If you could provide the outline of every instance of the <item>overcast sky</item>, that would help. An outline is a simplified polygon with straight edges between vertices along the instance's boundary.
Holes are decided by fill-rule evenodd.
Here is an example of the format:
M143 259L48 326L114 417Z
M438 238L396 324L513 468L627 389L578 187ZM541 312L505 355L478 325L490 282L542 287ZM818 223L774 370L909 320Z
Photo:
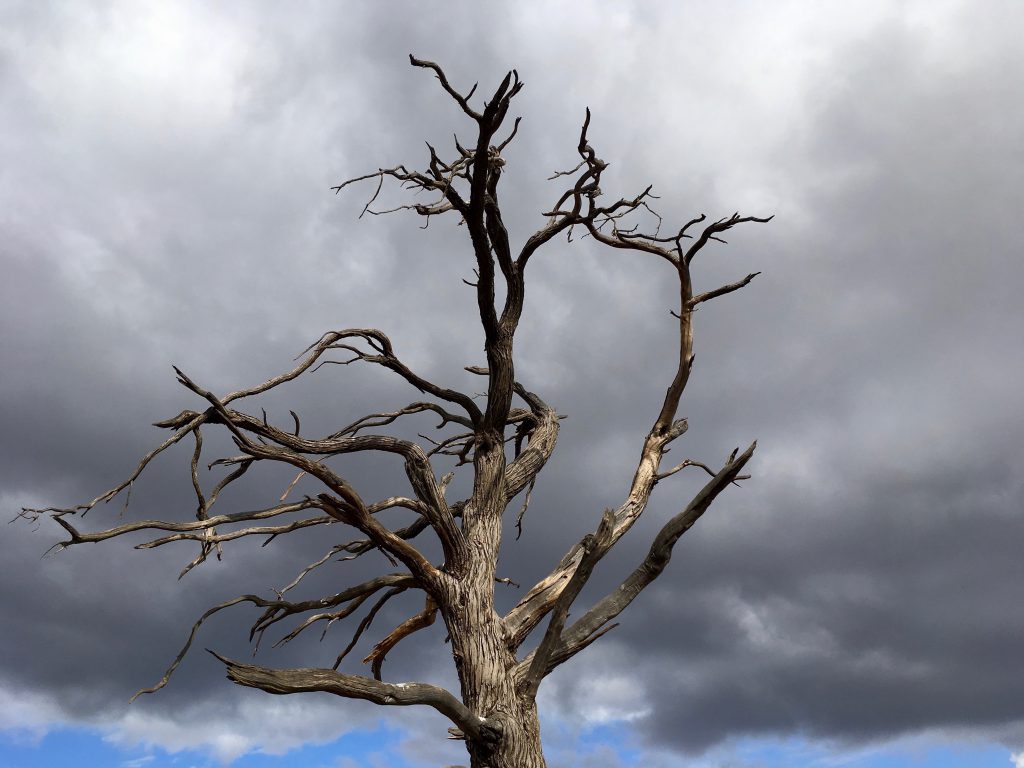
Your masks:
M163 435L148 424L199 404L174 381L173 363L211 390L225 392L274 376L326 329L379 326L409 363L435 380L472 388L460 367L482 362L465 231L449 218L420 231L416 216L357 217L373 187L331 194L329 186L382 165L423 163L425 146L471 135L463 115L426 72L408 67L408 53L442 62L455 85L490 90L514 66L527 84L512 108L524 121L506 156L504 215L519 243L538 227L560 190L545 177L572 165L585 106L594 112L589 139L610 166L603 189L618 199L652 184L669 227L700 213L776 215L772 224L738 229L694 263L698 291L762 271L748 288L707 305L697 314L696 365L681 410L691 429L672 454L719 464L732 448L759 440L750 482L728 490L680 544L666 573L623 616L623 625L546 681L540 698L552 765L655 766L879 765L912 753L939 766L950 748L1005 765L1024 748L1024 483L1019 447L1024 427L1024 301L1023 4L1016 2L445 3L0 2L0 501L8 519L22 506L73 505L116 483ZM74 727L103 738L125 765L184 755L195 765L313 747L368 733L381 765L437 766L460 759L440 717L317 696L278 698L229 685L216 661L197 651L163 692L127 705L129 695L159 678L199 612L235 594L280 586L333 542L334 530L261 548L241 544L177 582L191 547L136 551L124 540L39 557L60 535L47 522L8 524L0 536L0 748L25 765L58 765L56 736ZM527 587L625 494L640 446L672 371L672 279L659 260L603 250L588 241L554 243L534 260L519 343L518 377L568 417L518 541L503 549L502 572ZM327 433L366 412L403 406L417 394L378 371L331 367L265 403L274 420L294 407L309 430ZM643 520L602 565L584 603L631 570L664 520L686 502L701 478L681 475L661 484ZM129 519L190 515L186 448L160 461L133 493ZM453 684L438 627L394 651L385 675ZM259 654L269 666L329 664L349 634L335 626L324 640ZM206 627L197 645L244 657L250 615L240 608ZM385 495L401 467L351 464L358 488ZM315 583L331 590L376 564L339 564ZM224 505L278 495L282 478L268 475ZM93 511L95 527L117 522L120 504ZM351 766L355 751L315 757L326 765ZM397 600L379 627L416 609Z

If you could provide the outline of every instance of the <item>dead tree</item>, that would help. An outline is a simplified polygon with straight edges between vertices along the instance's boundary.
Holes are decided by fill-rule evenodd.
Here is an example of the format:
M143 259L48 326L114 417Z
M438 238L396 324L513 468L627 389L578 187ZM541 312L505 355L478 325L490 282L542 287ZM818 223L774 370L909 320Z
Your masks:
M424 218L452 214L468 233L478 278L474 285L485 344L487 366L468 369L487 383L482 400L423 378L397 357L390 339L378 329L358 328L328 332L306 350L297 367L254 387L218 396L176 368L178 379L203 405L156 424L171 435L143 458L124 482L77 508L23 510L24 517L51 516L70 536L60 547L105 540L140 531L158 532L143 549L178 541L197 542L200 550L182 574L200 564L229 541L250 536L275 537L309 527L340 523L355 530L355 540L340 541L271 598L245 594L211 608L197 620L183 649L151 693L167 683L207 617L244 602L263 610L251 628L250 640L287 621L286 642L308 629L367 611L333 668L273 669L220 657L231 681L279 695L320 690L381 705L433 707L452 721L451 734L465 741L473 768L533 768L544 765L535 699L543 678L610 630L619 614L665 569L677 541L727 486L739 479L756 446L734 451L718 469L690 459L663 469L663 456L688 427L676 414L693 365L693 313L701 304L746 286L757 273L711 291L694 294L690 267L707 245L738 224L771 219L736 214L708 223L703 214L663 236L649 186L633 198L605 199L600 186L606 167L588 140L589 109L578 140L579 165L550 177L568 181L540 227L516 251L503 221L498 192L504 165L502 154L516 136L519 118L502 134L512 101L523 85L515 71L508 73L481 109L472 104L476 85L465 94L454 87L438 64L409 57L413 66L431 71L476 131L473 142L444 157L430 145L426 168L414 171L401 164L343 182L335 191L364 180L376 185L364 212L371 211L385 181L431 195L430 201L399 206ZM639 462L626 496L502 617L494 608L496 565L504 518L516 496L528 494L555 449L560 423L557 410L515 378L514 338L523 308L529 261L554 239L575 232L639 258L654 257L678 279L676 370L650 427L640 442ZM366 415L323 437L302 436L298 416L287 430L237 408L242 402L289 382L327 362L379 365L419 390L425 398L399 409ZM74 519L126 492L156 455L189 438L194 442L190 471L198 506L194 521L130 521L99 532L84 532ZM709 474L707 484L659 531L646 556L622 583L569 622L569 610L594 568L643 514L655 485L690 466ZM461 689L458 694L424 683L382 681L382 664L389 650L439 616L446 627ZM214 515L212 508L225 488L261 466L282 463L319 486L311 495L253 510ZM287 593L309 573L340 556L357 557L376 549L385 554L398 569L316 600L291 600ZM333 457L366 452L396 454L403 459L409 487L401 495L369 500L328 462ZM424 610L391 630L367 655L372 677L337 671L339 666L385 602L406 589L423 593ZM211 462L228 472L208 491L199 476L205 430L227 430L239 454ZM428 413L439 415L443 437L426 446L384 433L407 415ZM458 457L457 468L472 467L472 495L456 502L445 498L451 473L439 478L434 465L444 456ZM414 521L396 530L382 524L377 514L395 507L410 511ZM432 563L413 542L424 533L437 537L444 561ZM520 653L529 637L539 638L531 653ZM654 231L642 231L637 216L651 220Z

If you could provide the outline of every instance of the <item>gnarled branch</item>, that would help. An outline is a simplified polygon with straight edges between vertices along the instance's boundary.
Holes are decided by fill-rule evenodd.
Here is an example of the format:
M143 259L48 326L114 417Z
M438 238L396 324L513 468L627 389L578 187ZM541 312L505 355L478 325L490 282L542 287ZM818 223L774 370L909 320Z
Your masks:
M663 572L671 558L675 544L697 521L721 492L736 479L742 469L752 456L756 447L755 441L740 456L733 452L726 464L694 497L688 505L664 525L655 538L646 557L622 583L594 605L561 636L556 648L549 653L540 674L545 675L589 645L640 593ZM537 674L538 658L535 653L533 658L523 662L524 671L520 672L527 681Z
M214 656L226 666L228 679L242 686L257 688L266 692L280 695L316 691L332 693L347 698L367 700L380 705L406 706L415 705L429 706L446 716L468 737L483 744L496 742L501 734L485 719L476 715L458 699L445 689L425 683L387 683L361 676L343 674L329 669L304 668L296 669L274 669L233 661L211 651Z
M383 639L377 643L368 655L363 659L363 663L370 663L374 679L381 680L381 672L383 663L386 656L399 642L412 634L433 624L437 615L438 605L428 593L424 610L403 622Z
M570 607L589 578L594 567L609 544L615 520L614 513L608 509L604 514L596 533L585 537L579 544L582 554L580 563L555 602L553 608L547 629L539 645L533 654L521 685L524 694L531 698L535 696L541 681L546 674L552 654L561 641L562 632Z

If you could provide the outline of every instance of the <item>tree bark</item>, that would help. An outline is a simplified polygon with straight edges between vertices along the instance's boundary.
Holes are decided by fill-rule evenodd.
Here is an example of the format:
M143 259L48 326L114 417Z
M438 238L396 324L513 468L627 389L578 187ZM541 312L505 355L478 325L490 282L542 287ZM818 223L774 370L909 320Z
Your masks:
M494 580L502 529L502 515L507 505L504 478L506 464L503 441L499 438L482 441L474 457L476 479L473 496L462 515L468 545L467 566L459 578L450 582L453 593L446 602L449 608L445 618L450 635L455 663L459 675L463 702L499 732L499 738L492 742L466 738L472 768L545 768L537 710L533 695L518 689L513 671L519 662L507 642L503 621L494 608Z
M541 744L538 714L534 697L517 688L514 670L517 663L505 640L501 620L479 590L461 587L459 597L465 608L458 619L449 623L455 662L459 672L462 699L471 711L485 718L491 727L497 730L499 738L494 741L467 739L467 747L471 761L471 768L546 768Z

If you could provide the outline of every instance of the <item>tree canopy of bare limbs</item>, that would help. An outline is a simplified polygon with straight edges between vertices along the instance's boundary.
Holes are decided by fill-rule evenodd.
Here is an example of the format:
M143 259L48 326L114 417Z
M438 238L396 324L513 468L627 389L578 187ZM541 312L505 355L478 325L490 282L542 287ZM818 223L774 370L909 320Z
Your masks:
M139 532L155 532L142 549L188 540L199 547L182 576L235 538L278 536L320 525L354 530L355 538L344 537L270 598L248 593L211 607L195 623L184 647L152 692L164 686L190 648L204 620L230 607L247 603L261 611L251 628L250 641L280 624L286 642L312 627L363 614L332 668L274 669L217 656L233 682L276 694L322 691L387 706L426 705L451 719L451 737L464 739L473 768L537 768L545 765L535 699L543 678L613 628L621 612L666 568L678 540L742 472L756 446L735 450L719 468L689 460L663 467L666 452L688 429L677 412L693 366L694 311L699 305L747 286L757 273L707 292L694 294L690 270L703 250L737 224L770 220L736 214L709 223L702 213L667 234L651 206L651 186L632 197L606 198L600 186L607 166L588 141L589 109L578 138L579 165L550 177L565 186L544 215L547 223L516 248L504 224L499 199L504 151L516 136L519 120L506 124L511 104L523 85L513 70L480 108L473 103L476 86L464 93L452 85L439 65L410 56L411 65L430 71L473 128L473 141L444 155L429 145L429 160L421 171L398 165L343 182L336 191L360 181L376 185L365 211L369 212L385 182L430 195L430 201L399 206L422 217L455 216L468 233L477 281L473 285L485 341L486 366L468 369L486 383L486 398L477 398L422 377L396 355L391 341L380 329L358 328L327 332L308 348L294 368L253 387L218 396L176 368L178 379L202 404L156 424L170 433L119 485L78 507L22 510L25 517L51 516L69 535L62 548ZM656 260L678 280L677 345L670 353L676 368L648 430L639 436L639 461L622 503L595 516L595 526L503 616L495 610L496 569L504 516L524 512L533 485L555 451L560 414L515 375L514 340L523 309L529 263L555 238L576 232L631 257ZM238 408L247 400L292 381L328 362L380 366L419 390L424 399L394 410L370 413L320 438L303 435L297 415L285 430ZM198 507L193 521L141 520L87 533L77 521L98 505L126 493L156 455L187 439L192 441L191 476ZM595 568L645 511L655 485L690 466L710 476L704 487L661 527L646 555L621 584L570 620L569 610ZM439 617L446 627L460 691L417 682L386 682L381 671L386 655L403 640ZM318 491L252 511L213 513L213 507L226 487L268 464L285 464ZM395 569L315 600L293 600L288 594L307 574L338 558L351 559L372 551L382 552ZM334 457L365 453L401 456L409 486L384 499L368 499L328 461ZM424 609L384 634L366 658L371 676L339 671L342 662L388 599L407 590L421 591ZM210 463L226 473L208 490L200 480L204 432L226 429L239 453ZM384 433L407 415L426 413L440 417L441 438L424 445ZM439 476L434 464L452 459L473 476L470 497L451 501L445 494L454 472ZM401 528L386 527L379 513L397 508L411 512L412 522ZM433 563L414 542L424 534L438 541L444 559ZM639 216L657 223L653 231L642 231Z

